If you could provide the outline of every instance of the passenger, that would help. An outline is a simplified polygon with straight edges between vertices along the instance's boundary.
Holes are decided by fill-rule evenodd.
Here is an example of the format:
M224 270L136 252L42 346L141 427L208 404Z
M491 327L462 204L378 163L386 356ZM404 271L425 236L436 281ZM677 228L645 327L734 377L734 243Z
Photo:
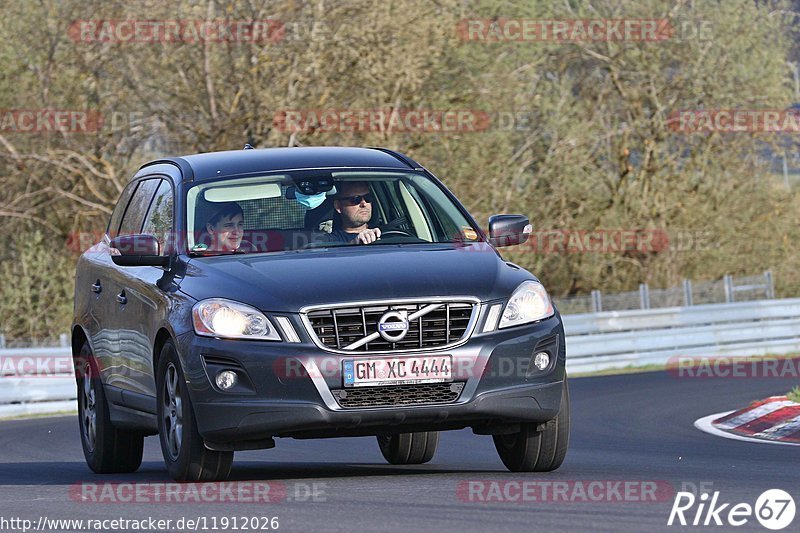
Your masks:
M227 202L219 205L206 224L204 229L210 238L210 242L207 251L229 252L242 251L247 251L251 246L247 241L243 241L244 227L244 215L241 206L235 202Z

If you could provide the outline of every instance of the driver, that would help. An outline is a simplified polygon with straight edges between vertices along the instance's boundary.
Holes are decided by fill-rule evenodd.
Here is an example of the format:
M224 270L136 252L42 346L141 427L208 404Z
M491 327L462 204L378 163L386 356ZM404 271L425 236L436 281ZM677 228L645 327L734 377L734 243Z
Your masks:
M379 228L368 228L368 223L372 216L372 203L374 198L366 182L341 182L337 184L337 193L334 199L334 209L340 214L342 229L335 230L330 234L330 238L335 241L356 244L371 244L380 238L381 232Z

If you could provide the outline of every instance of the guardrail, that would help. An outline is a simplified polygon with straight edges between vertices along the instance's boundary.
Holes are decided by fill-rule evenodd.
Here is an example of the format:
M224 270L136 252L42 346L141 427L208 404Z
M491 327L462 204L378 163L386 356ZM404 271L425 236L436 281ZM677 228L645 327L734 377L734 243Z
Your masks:
M771 271L766 271L759 275L739 277L727 275L717 280L695 282L685 278L681 286L662 288L650 288L647 283L640 284L637 291L610 293L603 293L599 290L594 290L588 295L555 298L557 304L564 314L597 313L608 311L638 310L671 307L741 302L775 298L774 277Z
M567 340L567 368L569 372L577 373L652 364L664 364L675 356L746 356L800 352L800 299L781 299L641 310L604 312L563 316ZM15 378L13 365L0 364L0 417L51 410L75 409L76 388L71 369L71 350L67 347L48 348L0 349L0 361L28 358L32 361L50 361L42 376Z
M563 316L567 338L567 367L569 372L585 372L651 364L664 364L675 356L746 356L800 352L800 299L782 299L723 304L716 304L629 311L617 311Z
M12 416L72 410L76 409L77 391L72 366L71 347L38 347L32 348L0 349L0 418ZM19 377L21 366L29 370L21 374L32 377Z

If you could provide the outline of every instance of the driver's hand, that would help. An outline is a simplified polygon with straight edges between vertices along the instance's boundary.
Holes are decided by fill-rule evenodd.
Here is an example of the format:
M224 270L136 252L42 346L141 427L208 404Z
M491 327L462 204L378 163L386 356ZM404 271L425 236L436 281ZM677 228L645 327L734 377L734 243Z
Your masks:
M380 229L376 228L372 229L368 229L361 231L357 236L355 241L359 244L369 244L379 239L381 234Z

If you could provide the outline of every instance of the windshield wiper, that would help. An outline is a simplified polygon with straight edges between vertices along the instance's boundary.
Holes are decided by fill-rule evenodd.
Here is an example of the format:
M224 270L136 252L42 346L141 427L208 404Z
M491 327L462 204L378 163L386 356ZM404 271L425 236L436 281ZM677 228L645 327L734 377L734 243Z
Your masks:
M238 253L241 254L249 252L225 251L190 251L189 254L192 257L208 257L226 255L233 255Z

